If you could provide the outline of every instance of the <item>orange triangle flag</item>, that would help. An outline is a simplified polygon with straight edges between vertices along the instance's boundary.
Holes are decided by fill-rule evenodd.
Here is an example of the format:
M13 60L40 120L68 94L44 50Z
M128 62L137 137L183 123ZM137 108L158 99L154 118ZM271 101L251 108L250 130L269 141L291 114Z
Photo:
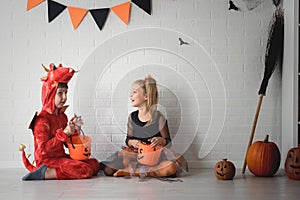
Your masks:
M128 25L129 21L130 11L131 7L131 3L130 2L126 2L126 3L121 4L113 7L111 8L114 13L127 25Z
M74 29L78 29L77 28L82 21L83 19L86 15L88 11L87 9L78 8L72 7L68 7L69 14L72 22L73 26Z
M27 0L27 11L28 11L33 8L40 4L41 3L45 1L46 0Z

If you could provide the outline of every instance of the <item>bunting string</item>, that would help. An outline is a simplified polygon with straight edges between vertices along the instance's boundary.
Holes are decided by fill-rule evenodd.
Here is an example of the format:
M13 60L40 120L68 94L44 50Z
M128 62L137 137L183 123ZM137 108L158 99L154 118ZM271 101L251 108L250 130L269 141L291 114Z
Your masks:
M96 24L101 31L103 28L110 12L111 11L125 24L128 26L131 12L131 5L134 4L151 16L152 5L151 4L151 0L133 0L111 7L104 8L88 9L69 6L60 3L52 0L47 0L48 13L48 22L50 23L57 17L67 8L74 30L76 30L87 14L90 13ZM28 11L46 1L46 0L27 0L27 6L26 10Z

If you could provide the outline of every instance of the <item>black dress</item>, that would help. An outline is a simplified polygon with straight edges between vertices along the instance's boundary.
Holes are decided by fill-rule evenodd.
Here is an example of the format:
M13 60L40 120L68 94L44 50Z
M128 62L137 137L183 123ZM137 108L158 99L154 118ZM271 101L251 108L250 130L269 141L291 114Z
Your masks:
M149 144L151 143L148 140L154 137L162 137L166 140L167 144L171 142L167 121L161 112L157 111L156 116L152 123L149 125L147 125L147 122L143 122L139 120L138 115L139 111L138 110L133 112L129 115L128 122L128 129L126 141L125 141L128 146L128 140L132 139L136 139Z

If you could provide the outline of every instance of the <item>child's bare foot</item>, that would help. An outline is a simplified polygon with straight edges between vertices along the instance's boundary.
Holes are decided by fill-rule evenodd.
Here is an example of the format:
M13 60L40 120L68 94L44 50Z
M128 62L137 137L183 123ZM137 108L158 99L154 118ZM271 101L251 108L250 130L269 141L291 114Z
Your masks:
M113 174L114 177L118 177L131 176L130 171L126 168L124 169L120 169Z

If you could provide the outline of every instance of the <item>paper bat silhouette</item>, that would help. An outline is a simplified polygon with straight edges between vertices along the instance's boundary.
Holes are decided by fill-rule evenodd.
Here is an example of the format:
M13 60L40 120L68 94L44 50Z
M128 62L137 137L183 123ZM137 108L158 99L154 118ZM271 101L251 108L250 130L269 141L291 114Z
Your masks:
M229 3L229 9L227 10L231 10L240 11L240 7L239 9L233 2L233 1L230 0Z
M179 37L180 45L189 45L189 43L182 40L182 38L180 38Z

